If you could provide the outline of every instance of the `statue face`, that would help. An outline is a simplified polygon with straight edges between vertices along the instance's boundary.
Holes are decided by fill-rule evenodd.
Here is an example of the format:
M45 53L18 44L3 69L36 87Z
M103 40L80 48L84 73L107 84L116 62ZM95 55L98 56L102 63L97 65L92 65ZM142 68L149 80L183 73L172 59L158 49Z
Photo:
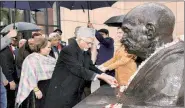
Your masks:
M133 9L125 15L124 20L123 18L122 28L124 32L124 36L122 40L123 43L128 50L128 52L136 55L144 59L148 57L154 52L157 47L159 47L164 44L168 43L172 41L172 37L173 29L175 21L175 18L172 11L162 5L157 4L153 3L147 3L149 4L142 5L137 7Z
M146 57L148 53L148 51L151 47L151 41L149 40L145 30L146 30L146 24L142 23L138 23L138 20L140 19L134 19L130 17L128 17L129 20L126 19L128 18L125 18L122 26L122 30L124 31L123 42L129 53L135 54L136 55L142 58L146 58Z

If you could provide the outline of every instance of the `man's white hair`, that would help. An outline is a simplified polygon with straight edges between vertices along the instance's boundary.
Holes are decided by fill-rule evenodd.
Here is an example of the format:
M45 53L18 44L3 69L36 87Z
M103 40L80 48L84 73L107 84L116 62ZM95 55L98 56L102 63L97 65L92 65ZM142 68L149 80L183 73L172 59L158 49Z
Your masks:
M79 28L76 33L78 39L80 37L81 38L82 37L86 38L90 37L91 38L95 37L95 29L91 28L83 27L79 27Z

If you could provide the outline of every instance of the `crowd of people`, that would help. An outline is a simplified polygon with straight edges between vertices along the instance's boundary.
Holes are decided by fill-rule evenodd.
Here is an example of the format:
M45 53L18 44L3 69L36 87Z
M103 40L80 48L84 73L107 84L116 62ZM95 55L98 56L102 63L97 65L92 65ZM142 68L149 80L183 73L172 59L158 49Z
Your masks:
M122 42L123 31L119 28L117 30L117 34L116 39L111 38L107 29L96 30L90 22L87 27L83 27L79 26L75 28L74 36L68 40L68 46L65 41L61 41L62 32L59 28L55 30L47 36L37 32L32 33L32 36L28 39L22 39L22 36L15 30L10 30L8 34L2 38L1 42L6 38L7 46L2 47L0 53L0 57L2 72L3 79L1 82L1 86L6 87L1 92L1 102L1 107L4 108L53 108L51 107L60 108L68 107L70 108L74 106L84 98L91 94L91 82L97 80L97 79L101 80L101 85L122 86L126 86L129 78L136 70L136 64L135 62L136 56L131 54L127 53ZM1 43L1 47L2 45L5 43Z

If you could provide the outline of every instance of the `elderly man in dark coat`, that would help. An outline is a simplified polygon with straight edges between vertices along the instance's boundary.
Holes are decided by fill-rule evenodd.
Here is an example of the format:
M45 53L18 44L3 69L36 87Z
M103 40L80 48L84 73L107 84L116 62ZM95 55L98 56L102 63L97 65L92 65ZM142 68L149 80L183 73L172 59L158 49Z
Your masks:
M114 77L104 74L93 65L90 57L86 51L92 46L95 34L95 30L91 28L81 27L80 27L77 33L77 37L76 41L69 45L64 48L61 52L58 59L48 90L47 94L44 108L71 108L78 103L81 99L82 93L83 93L85 80L96 80L97 78L101 79L105 81L111 85L115 85L117 81L116 81Z
M136 108L140 105L144 107L149 106L164 106L168 107L175 106L184 106L184 86L183 82L184 72L184 43L181 41L173 41L172 43L173 37L172 37L175 21L175 17L173 13L170 9L163 5L155 3L149 3L147 4L141 5L133 9L125 15L125 17L123 21L122 28L124 32L123 42L129 53L132 53L146 60L140 65L136 73L130 80L130 84L125 92L122 100L124 105L132 105L129 107Z

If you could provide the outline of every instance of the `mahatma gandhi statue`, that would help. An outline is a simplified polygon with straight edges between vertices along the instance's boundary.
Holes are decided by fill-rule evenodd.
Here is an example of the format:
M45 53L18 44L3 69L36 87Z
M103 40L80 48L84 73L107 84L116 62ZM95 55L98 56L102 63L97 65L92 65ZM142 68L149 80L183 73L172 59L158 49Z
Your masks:
M126 14L122 24L122 28L124 32L124 36L122 40L128 52L136 55L144 60L145 60L139 67L136 73L131 77L129 87L124 91L123 100L123 105L135 105L134 108L140 105L149 106L164 106L168 107L179 106L184 106L184 86L183 82L184 72L184 43L181 41L173 41L173 36L172 36L174 28L175 21L175 17L171 10L165 6L160 4L154 3L148 3L136 7Z

